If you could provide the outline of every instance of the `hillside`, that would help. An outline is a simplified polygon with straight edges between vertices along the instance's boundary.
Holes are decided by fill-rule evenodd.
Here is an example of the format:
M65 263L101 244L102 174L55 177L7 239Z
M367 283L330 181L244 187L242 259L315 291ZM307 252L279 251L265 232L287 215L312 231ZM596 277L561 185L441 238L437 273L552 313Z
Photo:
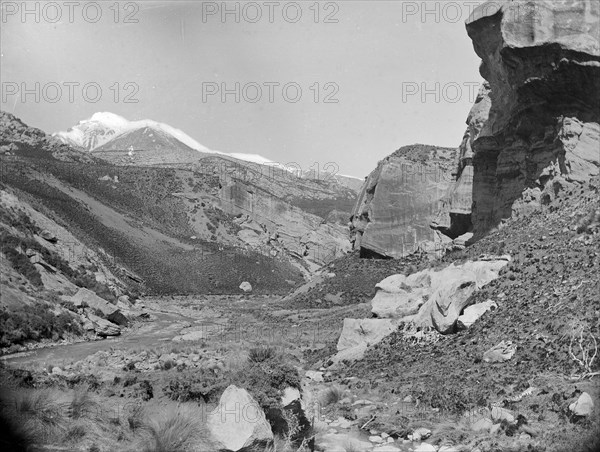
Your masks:
M242 228L233 222L234 217L226 215L214 204L207 200L206 209L195 209L196 217L188 218L190 209L178 194L196 190L208 195L218 187L218 178L186 171L163 168L115 167L59 144L38 131L32 131L11 115L3 114L3 123L11 123L2 129L2 145L12 150L2 156L3 187L32 204L35 208L69 229L85 243L95 249L102 249L112 260L139 275L144 282L140 289L158 293L208 293L239 292L239 283L248 280L257 291L286 290L289 285L285 280L297 281L302 279L301 273L292 266L289 259L265 255L244 246L235 234ZM71 161L58 160L63 154L69 156ZM21 137L34 135L33 139L24 142Z

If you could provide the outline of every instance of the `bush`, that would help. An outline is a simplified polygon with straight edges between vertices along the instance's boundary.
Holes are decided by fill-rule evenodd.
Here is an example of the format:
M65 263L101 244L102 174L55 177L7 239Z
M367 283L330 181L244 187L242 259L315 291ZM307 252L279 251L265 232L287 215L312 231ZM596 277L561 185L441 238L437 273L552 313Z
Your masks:
M50 339L57 336L61 337L66 333L81 334L82 332L79 322L66 312L56 315L53 313L48 305L39 303L32 306L26 305L11 310L10 312L4 309L0 312L0 347L9 347L14 344L22 344L27 341L38 341L42 339Z

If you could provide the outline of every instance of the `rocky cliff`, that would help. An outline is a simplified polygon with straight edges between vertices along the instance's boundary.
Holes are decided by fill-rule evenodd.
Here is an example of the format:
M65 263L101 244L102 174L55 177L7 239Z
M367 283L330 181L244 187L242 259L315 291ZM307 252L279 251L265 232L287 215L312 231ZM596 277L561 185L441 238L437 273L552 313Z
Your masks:
M439 250L445 237L437 231L431 229L429 225L440 207L439 203L449 189L452 179L451 175L455 162L456 149L422 145L414 145L401 148L380 162L377 167L368 177L361 191L351 219L351 232L354 249L361 249L361 255L371 255L396 258L421 250L432 251Z
M593 0L576 0L568 2L530 2L520 1L488 2L475 9L465 25L476 52L482 59L480 72L490 86L484 86L468 120L469 127L461 145L455 180L438 218L431 225L453 237L468 231L471 226L463 216L469 212L469 191L472 195L471 223L476 239L498 226L506 219L526 215L549 204L563 193L575 190L579 184L598 174L600 163L600 82L599 3ZM472 189L468 188L472 177Z

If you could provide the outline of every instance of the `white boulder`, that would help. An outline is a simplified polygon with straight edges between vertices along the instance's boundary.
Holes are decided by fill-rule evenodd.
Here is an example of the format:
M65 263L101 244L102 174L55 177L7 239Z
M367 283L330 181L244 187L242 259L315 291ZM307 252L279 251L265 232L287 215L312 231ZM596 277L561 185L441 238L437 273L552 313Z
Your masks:
M237 451L243 448L251 449L269 446L273 441L274 437L269 423L262 409L246 390L230 385L221 396L218 407L208 415L207 426L214 440L221 445L222 449Z

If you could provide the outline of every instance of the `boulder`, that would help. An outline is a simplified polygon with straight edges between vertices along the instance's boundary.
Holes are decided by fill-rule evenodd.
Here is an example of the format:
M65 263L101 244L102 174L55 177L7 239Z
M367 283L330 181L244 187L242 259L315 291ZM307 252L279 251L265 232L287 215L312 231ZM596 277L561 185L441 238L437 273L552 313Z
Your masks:
M230 385L221 396L218 407L208 415L207 426L214 440L224 449L232 451L237 451L241 449L265 448L273 442L274 438L270 425L261 408L246 390Z
M319 371L307 370L305 374L306 377L315 382L324 382L323 374L324 373Z
M420 441L424 439L426 439L430 437L432 432L429 429L422 427L415 429L410 436L412 439L412 441Z
M44 230L40 232L40 237L47 241L51 243L56 243L58 240L55 234L48 230Z
M354 437L356 434L348 433L337 433L329 432L324 434L318 435L315 439L315 450L333 452L345 452L349 450L356 452L369 452L373 450L373 444L369 442L360 440Z
M390 319L344 319L342 331L337 344L338 353L332 358L335 363L344 360L351 360L360 359L368 347L377 343L397 329L394 321Z
M493 259L485 255L481 260L467 262L459 265L452 264L440 270L428 269L407 276L403 275L393 275L383 280L375 286L379 289L372 301L372 312L378 317L399 319L405 322L412 322L424 327L434 327L442 334L453 332L460 314L467 305L470 296L476 291L498 277L500 269L507 264L508 258L502 257Z
M288 387L284 389L283 394L281 400L281 406L285 408L286 407L296 400L300 400L301 396L300 391L296 388L290 387Z
M464 310L463 314L458 317L457 321L457 325L458 329L467 329L488 310L497 309L497 304L492 300L487 300L487 301L468 306Z
M86 313L87 317L92 323L94 327L95 332L100 336L116 336L121 334L121 328L113 323L107 320L97 316L91 313Z
M250 283L246 281L245 281L240 284L239 288L245 292L250 292L252 291L252 287Z
M70 301L77 307L87 307L91 309L98 310L102 313L105 318L111 322L121 326L126 326L129 322L126 316L120 311L118 307L110 303L97 295L91 290L84 288L80 288L77 293L70 298Z
M576 401L569 405L569 410L576 416L581 416L583 417L591 415L594 405L593 401L591 397L587 392L583 392Z
M503 408L499 407L492 407L491 412L491 416L493 420L497 422L506 421L510 423L514 423L515 419L514 415L509 411Z
M500 343L486 351L483 356L483 361L489 363L499 363L504 362L508 360L513 356L516 351L517 346L510 341L501 341Z
M260 246L262 242L261 238L254 230L250 229L241 229L237 234L238 237L247 244L251 246L256 247Z
M427 443L420 443L414 450L414 452L437 452L437 448L431 444Z

